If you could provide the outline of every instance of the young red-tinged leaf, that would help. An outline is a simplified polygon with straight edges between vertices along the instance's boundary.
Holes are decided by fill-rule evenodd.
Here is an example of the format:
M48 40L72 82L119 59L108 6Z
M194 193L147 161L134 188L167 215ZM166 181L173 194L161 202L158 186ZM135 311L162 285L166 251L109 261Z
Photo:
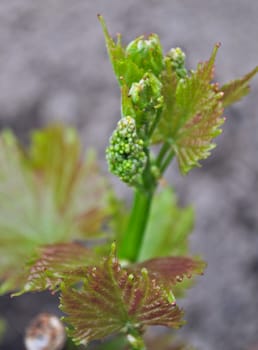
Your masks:
M226 107L240 100L249 93L250 89L249 83L252 78L258 73L258 66L256 66L253 70L248 73L241 78L234 80L233 80L226 84L221 87L221 91L224 93L223 100L223 106Z
M142 327L150 325L161 325L178 328L182 323L182 312L175 304L169 301L169 296L164 288L163 283L159 283L156 279L150 276L146 268L139 269L134 271L132 269L122 268L115 256L114 250L109 257L104 259L101 264L94 266L88 267L86 273L82 273L82 280L83 284L80 289L75 289L62 285L61 302L61 309L68 315L64 319L71 325L70 334L76 342L86 344L90 341L103 338L114 333L122 332L126 333L133 329L140 330Z
M207 158L210 154L210 152L215 146L211 140L221 133L220 127L225 120L222 116L223 110L221 99L223 94L216 90L212 84L210 83L214 75L214 63L218 47L216 45L209 61L198 65L197 71L193 73L178 85L176 94L177 106L177 115L173 123L173 132L171 136L175 140L172 146L177 157L181 172L185 174L194 167L200 165L199 160Z
M32 142L28 151L24 150L19 144L11 132L4 132L0 137L0 279L2 283L0 293L21 287L24 273L24 264L32 256L38 246L61 242L65 242L80 238L96 238L101 232L101 226L110 214L109 200L110 190L104 177L100 174L94 157L89 155L86 159L82 159L79 140L75 131L71 128L66 128L59 126L54 126L32 133Z
M156 134L153 138L154 142L165 140L170 143L172 149L176 154L181 172L185 174L194 167L200 165L199 161L208 157L211 149L215 147L211 140L220 134L220 126L224 123L224 118L222 118L223 108L221 100L223 95L211 81L214 75L214 62L219 45L216 45L209 61L199 64L196 71L191 72L191 75L179 80L176 86L176 92L172 92L167 95L171 97L167 100L171 106L168 108L164 107L164 113L157 128ZM176 81L171 79L171 83L174 87ZM168 93L172 87L167 84ZM171 114L168 113L172 109Z
M29 265L30 265L28 277L23 289L18 295L31 291L43 291L48 289L53 292L57 291L65 278L66 283L76 283L77 280L76 275L72 275L72 271L80 269L81 266L85 267L92 264L97 261L97 258L91 250L78 243L61 243L59 244L54 244L40 247L38 250L38 254L30 261Z
M147 269L150 275L169 289L179 282L182 282L184 278L191 278L195 275L202 275L204 270L207 264L201 260L196 258L184 257L165 257L163 258L156 258L145 261L134 265L133 268L139 271L143 268Z

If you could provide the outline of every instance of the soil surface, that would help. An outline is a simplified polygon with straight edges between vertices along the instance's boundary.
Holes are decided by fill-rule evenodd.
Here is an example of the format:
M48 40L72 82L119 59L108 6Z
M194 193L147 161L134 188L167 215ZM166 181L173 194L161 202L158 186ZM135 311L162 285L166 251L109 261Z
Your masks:
M216 67L216 79L222 83L242 75L258 64L258 2L253 0L194 0L115 0L77 1L65 0L0 0L0 128L9 127L16 131L21 139L26 141L30 130L56 120L67 122L79 128L85 147L94 146L98 150L105 170L104 151L108 138L120 115L119 92L106 52L102 31L96 16L100 12L105 18L111 33L121 32L125 43L142 33L157 32L166 51L179 45L186 53L188 67L194 68L199 61L208 58L214 44L220 40L222 46L219 52ZM258 78L252 84L252 93L241 102L226 111L227 121L223 133L217 140L218 146L201 169L193 170L187 177L180 177L175 163L167 175L168 181L174 184L182 204L193 203L196 209L196 225L191 240L192 251L202 255L209 264L205 274L182 302L186 311L187 324L179 333L187 341L200 350L258 350L258 162L257 158L258 142ZM7 333L1 345L0 350L22 350L24 329L33 316L39 312L55 310L56 299L46 293L42 295L34 294L12 299L8 296L0 297L0 317L6 320ZM113 181L122 198L128 196L127 188Z

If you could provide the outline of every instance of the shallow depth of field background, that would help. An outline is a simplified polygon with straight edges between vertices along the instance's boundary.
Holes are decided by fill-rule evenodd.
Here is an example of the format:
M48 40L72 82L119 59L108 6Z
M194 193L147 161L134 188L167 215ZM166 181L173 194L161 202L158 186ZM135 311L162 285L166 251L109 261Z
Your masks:
M216 63L216 79L222 83L242 75L258 64L258 2L254 0L125 0L43 0L0 0L0 128L11 127L23 141L27 142L30 130L56 120L65 122L78 127L85 147L92 146L97 148L105 172L104 150L111 132L120 116L119 92L106 51L102 32L96 16L100 12L105 18L110 32L114 35L118 32L122 33L125 43L144 33L158 32L165 51L178 45L186 52L188 68L195 68L198 61L207 59L215 42L223 42ZM175 163L167 175L167 180L174 185L182 204L193 204L196 209L196 224L191 240L192 252L202 255L208 263L206 273L181 303L185 307L188 324L178 333L199 350L258 350L258 141L258 77L252 84L252 93L241 102L226 111L227 121L223 133L217 140L218 146L213 152L211 158L203 163L203 168L194 170L187 177L180 177ZM22 338L25 326L39 310L49 311L53 309L52 298L45 294L41 296L34 294L10 300L9 296L0 297L0 318L6 318L8 331L0 350L23 350ZM125 187L112 180L121 196L129 196Z

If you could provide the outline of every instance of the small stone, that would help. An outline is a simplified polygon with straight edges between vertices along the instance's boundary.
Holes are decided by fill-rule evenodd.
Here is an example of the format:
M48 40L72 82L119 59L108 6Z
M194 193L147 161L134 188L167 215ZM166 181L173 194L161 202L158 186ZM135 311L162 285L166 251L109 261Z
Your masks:
M64 325L59 319L58 317L52 314L42 313L33 319L26 330L25 339L25 346L27 350L61 350L65 343L66 338Z

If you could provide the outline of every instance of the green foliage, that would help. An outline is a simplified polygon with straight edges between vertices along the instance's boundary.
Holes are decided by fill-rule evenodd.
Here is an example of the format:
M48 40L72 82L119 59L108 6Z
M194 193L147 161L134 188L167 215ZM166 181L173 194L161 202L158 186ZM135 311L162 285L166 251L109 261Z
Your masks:
M90 153L85 160L81 158L80 143L76 133L73 129L54 126L33 133L31 144L28 150L24 150L10 131L2 133L0 140L0 274L0 279L4 282L1 286L0 292L2 293L18 288L23 285L24 265L28 258L32 256L38 246L82 238L87 239L98 237L101 233L101 226L110 213L109 202L110 191L106 181L100 174L94 158Z
M188 234L192 231L194 218L194 213L191 207L183 208L179 208L177 205L177 199L174 192L168 187L161 190L153 199L153 204L151 209L148 223L146 229L138 260L143 261L157 256L184 255L188 253ZM166 215L162 215L165 211Z
M101 23L106 40L106 44L109 56L117 79L120 86L124 85L129 86L134 82L140 80L144 73L144 69L138 66L133 60L134 56L130 58L127 56L125 50L122 45L121 40L121 36L119 33L117 36L117 40L116 44L109 34L103 18L99 15L99 19Z

